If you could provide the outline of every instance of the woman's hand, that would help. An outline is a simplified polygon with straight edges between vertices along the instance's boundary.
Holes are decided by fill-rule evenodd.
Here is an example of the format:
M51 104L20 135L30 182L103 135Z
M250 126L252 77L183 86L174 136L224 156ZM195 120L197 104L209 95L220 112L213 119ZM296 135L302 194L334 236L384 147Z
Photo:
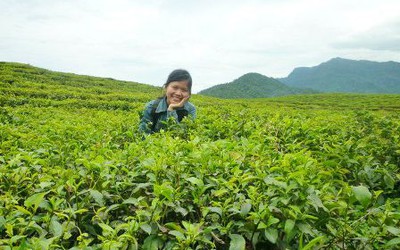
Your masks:
M184 105L188 100L190 96L186 96L188 97L184 97L179 103L171 103L168 107L168 111L172 111L178 108L180 108L184 106Z

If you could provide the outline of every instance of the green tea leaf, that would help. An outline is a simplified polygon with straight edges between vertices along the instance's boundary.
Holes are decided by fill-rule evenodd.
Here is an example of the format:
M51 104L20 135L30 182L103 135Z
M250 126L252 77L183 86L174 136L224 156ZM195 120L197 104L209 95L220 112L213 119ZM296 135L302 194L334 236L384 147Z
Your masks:
M113 234L114 233L114 229L110 226L104 223L100 223L98 224L102 229L102 235L106 237L107 237Z
M144 224L139 227L148 234L151 234L152 230L152 229L151 225L147 224Z
M24 235L18 235L11 237L10 242L10 243L14 243L13 244L19 241L20 239L28 237Z
M188 213L188 212L185 208L178 206L180 207L176 207L175 210L175 212L179 212L182 216L186 216Z
M311 249L316 245L320 243L324 242L325 238L325 236L320 236L316 238L315 238L308 243L308 244L304 246L305 247L301 249L303 250L307 250Z
M0 216L0 230L3 229L4 225L6 224L6 220L5 220L4 216Z
M231 238L230 247L229 245L229 250L244 250L246 246L246 242L242 235L235 234L230 234L229 237Z
M88 209L80 209L75 211L74 210L74 214L81 214L85 213L89 211Z
M51 233L56 237L60 237L62 235L63 231L62 225L56 220L54 219L52 219L50 223L50 227L49 228Z
M127 204L136 205L138 204L138 199L134 198L129 198L125 200L121 203L123 204Z
M216 213L221 216L222 216L222 209L219 207L208 207L207 209L211 212Z
M268 227L277 223L279 223L280 220L279 219L272 216L271 215L268 219L267 223L267 227Z
M177 225L179 224L172 222L168 222L170 223L166 223L165 226L166 227L170 229L181 231L183 231L183 230L180 225Z
M213 195L217 197L219 197L229 192L227 191L229 190L223 189L218 190L214 191Z
M386 227L386 228L389 232L393 234L393 235L400 236L400 228L389 226Z
M33 207L35 211L36 211L41 202L44 200L44 196L48 193L46 192L41 192L43 193L38 193L34 194L31 196L26 200L25 199L24 205L28 207Z
M11 237L13 236L13 231L14 227L13 224L7 223L5 225L6 231L8 236Z
M284 228L284 230L287 236L288 235L292 232L292 231L294 227L295 223L295 221L289 219L287 220L286 220Z
M251 209L252 205L249 203L245 203L241 205L240 215L241 214L243 216L247 215Z
M168 183L164 183L161 185L154 185L154 191L157 195L165 197L167 200L172 201L173 199L174 193L174 189Z
M23 213L28 215L32 215L32 213L27 210L23 207L19 206L16 205L15 208L19 211Z
M322 208L326 211L328 211L326 207L323 204L319 197L314 193L312 194L311 194L307 197L311 204L311 206L312 204L317 212L318 210L318 208Z
M372 195L370 192L367 187L363 186L353 186L352 189L356 199L364 206L366 206L370 203L372 196Z
M191 178L186 179L193 184L194 184L201 187L202 186L204 186L204 184L202 180L194 177L189 177Z
M275 244L277 242L278 234L278 230L273 228L269 228L264 231L265 236L271 243Z
M54 184L54 182L42 182L38 185L43 189L44 189Z
M400 237L392 239L385 244L386 247L399 246L400 244Z
M185 238L184 234L176 230L172 230L168 232L169 234L174 236L179 240L184 240Z
M149 235L144 241L142 248L144 250L158 250L163 244L163 240L162 242L161 238L156 235Z
M104 206L104 199L103 194L96 190L91 189L89 190L90 194L95 201L95 202L101 206Z
M312 234L312 229L310 225L305 223L300 223L296 224L299 229L299 230L305 234L307 234L312 235L313 233Z
M264 222L260 221L258 224L257 229L258 230L262 229L266 229L268 227Z

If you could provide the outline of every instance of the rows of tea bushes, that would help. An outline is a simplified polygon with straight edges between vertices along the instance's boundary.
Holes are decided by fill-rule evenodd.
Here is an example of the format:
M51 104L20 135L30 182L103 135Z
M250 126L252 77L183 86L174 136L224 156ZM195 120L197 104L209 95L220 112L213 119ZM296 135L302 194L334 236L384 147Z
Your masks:
M171 123L167 131L147 136L137 132L140 114L145 102L159 95L160 89L113 80L57 73L18 64L0 63L0 249L398 249L400 242L400 97L395 95L319 95L250 100L221 100L193 95L192 101L198 108L198 117L195 121L185 120L181 125Z

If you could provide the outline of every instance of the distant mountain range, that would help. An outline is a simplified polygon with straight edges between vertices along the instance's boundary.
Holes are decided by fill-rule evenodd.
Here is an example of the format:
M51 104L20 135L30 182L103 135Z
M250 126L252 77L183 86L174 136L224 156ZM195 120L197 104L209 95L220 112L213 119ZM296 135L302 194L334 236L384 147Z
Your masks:
M313 93L316 91L294 88L296 87L290 87L277 80L273 78L268 77L258 73L248 73L229 83L217 85L202 91L198 93L200 94L207 95L216 97L225 98L259 98L288 95L302 93L304 94L309 93Z
M324 92L372 93L400 93L400 63L396 62L377 62L362 60L352 60L340 58L334 58L315 67L302 67L296 68L290 73L288 77L275 79L256 73L248 73L229 83L217 85L202 91L198 93L200 94L224 98L249 98L268 97L298 94Z

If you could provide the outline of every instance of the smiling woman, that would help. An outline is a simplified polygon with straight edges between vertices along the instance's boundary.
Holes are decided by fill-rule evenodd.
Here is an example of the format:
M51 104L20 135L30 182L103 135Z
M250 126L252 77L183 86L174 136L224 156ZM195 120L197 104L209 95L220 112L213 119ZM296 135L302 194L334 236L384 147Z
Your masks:
M190 116L193 120L196 116L196 107L188 101L191 95L192 79L188 71L181 69L177 69L170 73L166 82L164 85L164 96L155 100L150 101L146 105L143 116L140 122L139 129L142 132L149 134L157 132L164 127L167 120L172 119L179 123L185 116Z

